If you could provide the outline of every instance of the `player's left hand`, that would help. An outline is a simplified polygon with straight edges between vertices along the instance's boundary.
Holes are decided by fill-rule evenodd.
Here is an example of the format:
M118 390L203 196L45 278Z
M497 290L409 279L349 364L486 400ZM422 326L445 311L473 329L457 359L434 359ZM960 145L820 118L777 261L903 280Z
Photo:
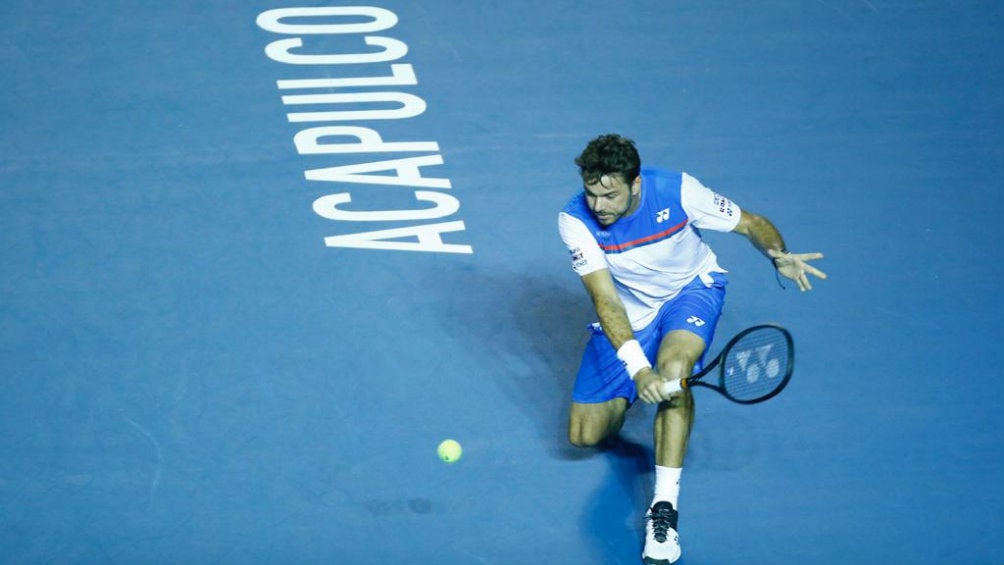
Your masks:
M768 254L772 259L777 270L781 275L795 282L801 291L807 291L812 289L808 274L824 280L828 278L826 274L808 263L808 261L821 259L825 256L820 252L808 253L785 253L771 249Z

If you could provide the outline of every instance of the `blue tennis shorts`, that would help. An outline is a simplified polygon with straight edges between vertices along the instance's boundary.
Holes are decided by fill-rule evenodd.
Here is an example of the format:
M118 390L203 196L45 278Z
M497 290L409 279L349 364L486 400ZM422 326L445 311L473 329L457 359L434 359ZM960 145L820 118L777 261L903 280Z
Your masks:
M700 278L696 278L675 297L661 307L655 319L645 328L634 333L650 361L654 366L659 345L665 334L675 330L687 330L704 339L707 350L711 343L724 303L727 280L724 274L712 273L714 282L711 287L706 287ZM637 389L599 324L595 323L590 326L592 334L586 346L572 393L573 401L579 403L601 403L623 396L631 405L637 398ZM699 372L703 364L703 356L694 367L694 373Z

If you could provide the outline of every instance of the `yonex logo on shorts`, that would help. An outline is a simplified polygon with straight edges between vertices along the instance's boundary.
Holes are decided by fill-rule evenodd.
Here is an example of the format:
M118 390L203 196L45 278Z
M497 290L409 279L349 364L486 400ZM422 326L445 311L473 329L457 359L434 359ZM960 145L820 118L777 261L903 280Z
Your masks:
M706 322L700 318L696 316L691 316L685 321L698 327L704 326Z
M661 223L669 219L670 215L670 209L666 208L658 212L656 218L657 223Z

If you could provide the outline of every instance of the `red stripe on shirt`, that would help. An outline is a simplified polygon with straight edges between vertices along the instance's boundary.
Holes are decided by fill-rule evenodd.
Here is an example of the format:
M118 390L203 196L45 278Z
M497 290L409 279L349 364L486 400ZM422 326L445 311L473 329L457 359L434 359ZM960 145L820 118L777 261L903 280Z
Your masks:
M688 220L684 219L682 222L664 231L638 239L616 245L606 245L600 244L600 247L606 252L616 252L621 251L670 236L677 232L685 226Z

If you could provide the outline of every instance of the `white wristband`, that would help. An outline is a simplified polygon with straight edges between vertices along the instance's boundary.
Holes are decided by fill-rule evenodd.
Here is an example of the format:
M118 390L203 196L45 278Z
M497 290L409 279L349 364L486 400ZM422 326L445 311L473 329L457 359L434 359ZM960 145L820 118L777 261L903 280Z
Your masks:
M651 368L651 364L648 360L638 341L633 339L624 343L617 351L617 356L623 363L626 371L632 379L640 371L647 368Z

